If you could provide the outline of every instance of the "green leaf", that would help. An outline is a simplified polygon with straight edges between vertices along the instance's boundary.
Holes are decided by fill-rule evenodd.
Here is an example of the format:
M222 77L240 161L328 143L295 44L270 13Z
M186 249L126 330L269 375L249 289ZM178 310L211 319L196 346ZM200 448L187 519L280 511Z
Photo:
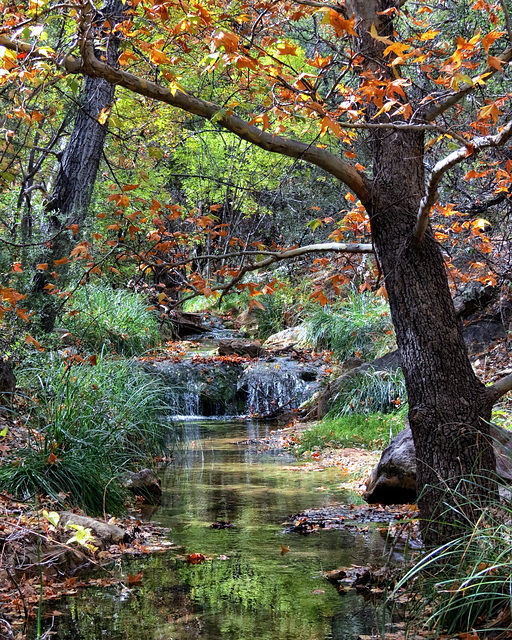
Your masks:
M53 526L57 527L58 524L60 520L60 517L58 513L53 511L49 512L45 510L42 511L43 515Z

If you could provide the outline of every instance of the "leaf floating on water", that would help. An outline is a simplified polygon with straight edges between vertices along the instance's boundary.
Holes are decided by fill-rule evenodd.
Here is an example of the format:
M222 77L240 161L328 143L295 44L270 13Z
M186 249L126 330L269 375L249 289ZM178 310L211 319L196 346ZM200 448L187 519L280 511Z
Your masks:
M187 560L188 564L201 564L206 560L206 556L204 554L200 553L194 553L187 556Z
M281 547L281 555L283 556L290 551L290 547L286 547L286 546L282 544Z

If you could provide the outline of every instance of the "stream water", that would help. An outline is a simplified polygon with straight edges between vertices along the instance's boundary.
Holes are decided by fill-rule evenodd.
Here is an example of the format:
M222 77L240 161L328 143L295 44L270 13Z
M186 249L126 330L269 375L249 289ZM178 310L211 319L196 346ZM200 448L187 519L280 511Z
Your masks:
M289 469L296 460L272 451L260 453L255 445L238 442L266 435L271 427L251 421L226 422L211 420L184 422L181 428L185 445L163 477L164 494L161 506L152 516L152 520L171 529L170 540L186 548L141 559L124 559L115 570L125 577L143 572L142 582L127 593L117 587L81 590L78 595L53 605L61 613L52 620L45 619L46 630L52 625L53 636L60 639L87 640L183 640L196 637L210 640L309 640L314 639L355 640L359 634L368 634L375 626L374 606L351 591L342 595L319 574L343 565L377 563L381 559L382 543L377 531L358 532L347 530L323 531L306 536L286 532L283 523L289 516L307 508L338 502L352 503L358 497L340 488L343 477L338 470L328 469L319 474ZM187 564L186 554L203 553L209 560L197 565ZM222 529L211 528L212 522L230 522L234 527Z

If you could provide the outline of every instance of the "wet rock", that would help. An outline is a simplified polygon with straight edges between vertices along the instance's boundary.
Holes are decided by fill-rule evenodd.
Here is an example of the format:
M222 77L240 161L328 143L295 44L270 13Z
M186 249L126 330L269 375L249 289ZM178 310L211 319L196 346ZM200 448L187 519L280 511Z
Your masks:
M106 523L102 521L86 516L82 516L69 512L60 513L59 528L64 529L68 523L70 523L81 526L85 528L89 528L95 539L94 545L104 549L113 544L117 544L126 543L130 541L130 537L124 529L116 525Z
M265 351L262 347L260 342L243 340L232 339L230 340L219 340L218 353L221 356L237 355L246 357L255 358L264 355Z
M177 310L173 310L168 313L167 319L172 325L174 334L180 338L208 331L208 327L203 326L203 318L201 314L184 312Z
M379 462L373 470L367 483L367 488L363 496L368 503L399 504L414 502L417 498L416 489L416 454L411 429L407 427L395 437L384 451ZM496 457L497 473L500 478L507 483L512 482L512 433L496 425L491 425L491 436Z
M121 479L121 484L130 491L133 495L142 497L147 502L153 504L161 499L162 494L161 481L152 470L147 468L137 472L129 472L123 475Z

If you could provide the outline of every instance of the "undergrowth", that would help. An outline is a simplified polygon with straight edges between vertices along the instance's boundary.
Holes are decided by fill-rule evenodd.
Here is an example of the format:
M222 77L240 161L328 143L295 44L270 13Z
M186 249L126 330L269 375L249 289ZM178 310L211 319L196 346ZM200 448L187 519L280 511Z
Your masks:
M18 387L25 391L28 414L28 443L0 466L0 485L3 490L25 499L39 492L45 493L63 504L79 506L92 515L102 514L104 509L111 514L120 513L124 507L125 494L118 477L122 472L150 464L151 457L162 453L169 438L169 423L165 416L167 409L163 400L166 392L163 385L145 373L135 361L110 361L100 357L96 366L82 364L71 367L54 357L37 358L17 369Z
M407 396L404 377L400 367L395 370L377 371L371 369L357 374L344 380L340 389L333 399L329 413L331 417L361 413L370 414L379 412L384 413L391 413L401 408L406 404Z
M300 454L316 449L360 447L372 450L384 448L396 434L404 428L404 411L389 415L377 413L371 414L356 414L348 416L332 417L326 417L320 422L315 424L301 435L299 439L298 452Z
M477 505L471 505L480 515L476 523L460 517L460 535L426 553L404 571L387 604L396 605L397 599L406 603L404 612L408 631L406 637L414 637L421 628L428 638L451 637L458 633L460 637L505 638L512 627L511 613L512 595L512 505L508 503L496 503L483 509ZM462 514L470 500L458 489L451 492L446 502ZM478 495L472 486L470 493Z
M308 323L307 339L317 350L324 349L332 351L341 359L357 356L365 360L373 359L394 348L394 333L388 306L384 299L368 292L361 294L352 291L346 299L339 303L332 309L325 307L320 309L313 314Z
M66 327L72 335L79 339L82 346L88 350L99 351L104 348L119 354L130 356L138 355L156 345L159 340L158 322L154 313L148 309L147 301L140 295L123 289L115 290L104 284L95 284L82 287L77 290L72 299L73 308L64 319Z

